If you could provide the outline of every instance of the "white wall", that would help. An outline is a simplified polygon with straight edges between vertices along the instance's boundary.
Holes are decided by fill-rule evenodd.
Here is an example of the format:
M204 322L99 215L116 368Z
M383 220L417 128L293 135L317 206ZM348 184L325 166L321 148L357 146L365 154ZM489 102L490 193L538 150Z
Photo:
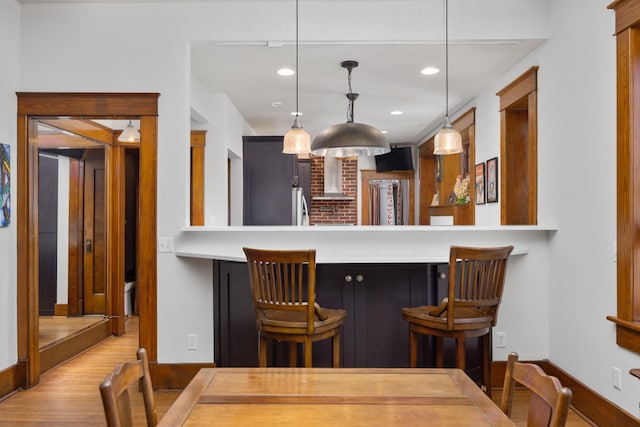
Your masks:
M19 84L18 72L19 54L17 41L19 37L20 7L16 1L1 1L0 6L0 57L2 61L0 68L0 143L9 144L11 148L11 221L9 227L0 228L0 370L17 363L17 312L16 299L17 295L16 280L16 195L17 183L16 166L17 162L16 137L16 99L15 92Z
M613 326L604 316L615 313L615 265L612 261L615 235L615 54L612 12L605 8L610 1L552 0L541 5L537 0L486 0L482 2L452 1L450 17L461 38L517 36L528 39L551 30L551 39L477 98L476 155L478 162L499 155L499 128L497 91L532 65L539 65L539 223L557 224L559 229L552 239L548 273L541 262L540 282L522 288L520 280L506 290L499 327L508 332L507 351L525 348L527 358L548 358L592 388L636 415L640 383L624 374L622 392L611 388L611 365L616 365L624 372L638 365L639 357L616 347ZM287 39L293 26L282 25L281 17L290 11L287 2L237 2L214 3L98 4L23 4L20 38L20 83L12 66L17 58L16 45L6 42L17 38L18 7L10 2L0 2L0 54L8 59L0 69L0 87L7 96L0 101L0 139L15 141L15 91L73 91L160 92L159 107L158 210L158 236L176 237L186 222L188 191L188 139L190 124L189 42L195 40L250 40ZM207 260L186 260L161 252L158 259L159 358L161 362L200 362L213 360L211 266ZM426 5L440 0L416 1L376 1L306 2L300 17L307 40L376 40L439 39L440 16L426 16ZM8 260L8 269L0 269L0 368L15 362L15 231L0 230L0 258ZM499 224L499 203L477 206L478 224ZM199 334L199 350L186 351L187 333ZM241 156L241 149L231 147L233 136L227 135L227 149ZM529 339L542 343L536 350L528 348ZM543 7L550 7L553 19L549 20ZM215 151L226 160L227 152ZM495 355L504 358L503 349Z
M548 313L530 330L519 325L520 333L542 333L549 336L549 359L587 385L638 417L639 381L628 374L629 370L640 365L640 356L616 346L615 327L605 316L616 314L616 266L615 262L616 218L616 83L614 13L607 9L608 0L585 2L578 0L552 1L552 37L476 99L476 161L480 162L499 155L500 135L497 92L531 66L538 65L538 218L540 224L557 224L558 231L551 240L549 278L538 286L548 295ZM476 224L481 225L499 224L499 203L476 206ZM623 391L612 388L612 366L621 368ZM519 351L518 347L507 339L509 350Z
M239 190L232 194L240 195L238 202L242 203L242 174L233 174L234 169L241 171L242 159L242 135L251 135L255 133L225 94L212 95L193 77L191 83L191 108L202 122L198 124L199 129L207 131L205 151L205 226L222 226L228 224L227 199L228 180L227 175L227 158L232 159L231 187ZM233 216L237 209L231 211Z

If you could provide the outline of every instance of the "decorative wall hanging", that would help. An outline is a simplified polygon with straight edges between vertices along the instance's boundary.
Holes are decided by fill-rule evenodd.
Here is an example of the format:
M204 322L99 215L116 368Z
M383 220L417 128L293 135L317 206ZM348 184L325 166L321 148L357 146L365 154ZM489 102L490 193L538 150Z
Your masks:
M485 166L484 162L475 165L475 193L476 205L485 204Z
M10 222L10 187L11 189L10 180L10 146L7 144L0 144L0 227L7 227Z
M487 160L487 202L489 203L498 202L498 158L494 156L494 158Z

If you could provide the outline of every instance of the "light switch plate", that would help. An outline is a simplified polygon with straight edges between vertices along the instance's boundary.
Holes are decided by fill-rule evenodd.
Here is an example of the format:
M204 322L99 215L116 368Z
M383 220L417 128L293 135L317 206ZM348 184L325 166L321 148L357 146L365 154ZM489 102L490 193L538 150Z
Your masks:
M167 237L163 237L165 238L159 238L158 241L158 252L163 253L172 253L174 250L174 245L173 238Z

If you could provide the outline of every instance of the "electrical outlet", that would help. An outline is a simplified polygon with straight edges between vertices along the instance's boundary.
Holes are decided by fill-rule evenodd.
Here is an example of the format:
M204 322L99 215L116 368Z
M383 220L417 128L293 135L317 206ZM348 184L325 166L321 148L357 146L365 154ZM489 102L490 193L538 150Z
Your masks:
M618 367L613 367L612 370L613 387L619 390L622 390L621 379L621 371Z
M188 334L187 337L187 350L196 350L197 348L197 335L195 334Z
M159 238L158 241L158 252L165 253L172 253L174 250L174 245L173 238L167 237L163 237L165 238Z
M497 332L496 337L496 342L497 340L496 347L499 348L506 348L506 332Z

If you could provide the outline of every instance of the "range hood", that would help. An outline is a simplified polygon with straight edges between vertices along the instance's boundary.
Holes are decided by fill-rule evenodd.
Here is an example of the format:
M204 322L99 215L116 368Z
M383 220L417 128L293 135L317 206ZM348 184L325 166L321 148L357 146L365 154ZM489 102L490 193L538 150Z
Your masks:
M318 196L314 196L312 200L354 200L354 197L347 195L342 192L342 159L331 157L324 157L324 193Z

